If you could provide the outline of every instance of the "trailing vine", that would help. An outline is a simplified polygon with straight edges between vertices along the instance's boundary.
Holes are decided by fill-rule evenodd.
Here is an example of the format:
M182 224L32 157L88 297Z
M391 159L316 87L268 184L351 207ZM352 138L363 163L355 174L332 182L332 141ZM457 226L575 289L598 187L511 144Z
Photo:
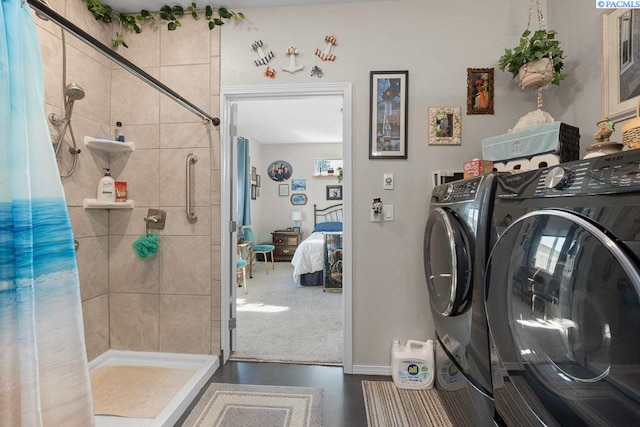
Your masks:
M185 14L190 14L194 20L198 20L202 14L208 23L209 30L211 30L226 23L222 20L239 19L245 19L244 13L232 11L224 7L214 7L207 5L202 9L198 8L195 1L185 8L181 6L170 6L166 5L162 6L160 10L152 12L143 9L138 13L124 13L116 11L110 6L105 4L100 0L86 0L88 10L93 14L96 20L109 24L118 23L119 28L115 36L112 40L112 46L115 48L121 45L126 48L129 48L124 39L124 30L125 28L138 34L142 32L142 26L151 22L157 18L167 23L167 30L173 31L182 26L180 20Z

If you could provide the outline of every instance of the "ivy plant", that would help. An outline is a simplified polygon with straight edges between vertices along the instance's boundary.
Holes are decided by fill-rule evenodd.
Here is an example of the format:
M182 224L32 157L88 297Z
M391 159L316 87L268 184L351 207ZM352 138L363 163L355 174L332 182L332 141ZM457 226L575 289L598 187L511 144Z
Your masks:
M117 23L119 27L112 41L112 46L115 48L121 45L126 48L128 47L124 39L124 32L125 28L138 34L142 32L142 26L158 19L165 22L169 31L173 31L182 26L180 20L184 17L185 13L191 15L194 20L198 20L202 14L208 23L209 30L213 30L217 26L223 25L225 20L246 18L243 13L231 11L225 7L214 7L210 5L200 8L193 2L185 8L181 6L172 6L164 5L157 11L150 11L143 9L138 13L125 13L116 11L110 6L99 0L85 0L89 11L93 14L96 20L113 25Z

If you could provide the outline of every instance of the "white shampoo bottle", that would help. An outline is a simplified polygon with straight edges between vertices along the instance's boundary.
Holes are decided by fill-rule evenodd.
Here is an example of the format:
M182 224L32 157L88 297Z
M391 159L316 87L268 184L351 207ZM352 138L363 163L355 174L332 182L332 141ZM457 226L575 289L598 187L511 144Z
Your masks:
M115 202L115 180L111 177L109 169L105 168L106 172L104 177L99 180L97 191L97 200L100 202Z

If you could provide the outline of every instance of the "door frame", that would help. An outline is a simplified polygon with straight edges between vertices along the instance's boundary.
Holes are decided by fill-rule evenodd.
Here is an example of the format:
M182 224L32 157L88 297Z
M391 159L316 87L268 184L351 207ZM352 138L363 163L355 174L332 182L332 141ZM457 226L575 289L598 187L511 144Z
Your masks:
M295 99L328 96L341 96L343 100L343 163L344 167L343 190L347 197L343 197L343 222L344 226L343 241L343 371L349 374L353 372L353 363L352 334L353 330L352 313L352 196L352 152L353 148L352 137L352 83L337 83L278 85L224 86L220 90L220 110L221 120L220 129L221 219L221 233L220 344L223 356L222 365L229 359L231 334L229 327L231 298L229 290L234 283L236 275L236 251L232 244L236 238L236 231L232 225L237 220L235 211L232 207L233 195L232 187L235 182L231 174L235 169L231 163L233 155L231 142L236 132L232 110L234 102L253 99L268 100Z

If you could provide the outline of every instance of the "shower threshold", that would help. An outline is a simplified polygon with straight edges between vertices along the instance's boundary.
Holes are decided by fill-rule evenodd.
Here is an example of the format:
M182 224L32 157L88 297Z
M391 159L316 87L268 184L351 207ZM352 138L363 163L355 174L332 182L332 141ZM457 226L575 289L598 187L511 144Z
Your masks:
M88 363L90 372L102 367L127 366L135 366L193 370L194 373L174 397L169 402L156 418L133 418L120 416L100 415L95 415L95 427L172 427L185 411L219 366L219 360L218 356L205 355L169 353L109 350Z

